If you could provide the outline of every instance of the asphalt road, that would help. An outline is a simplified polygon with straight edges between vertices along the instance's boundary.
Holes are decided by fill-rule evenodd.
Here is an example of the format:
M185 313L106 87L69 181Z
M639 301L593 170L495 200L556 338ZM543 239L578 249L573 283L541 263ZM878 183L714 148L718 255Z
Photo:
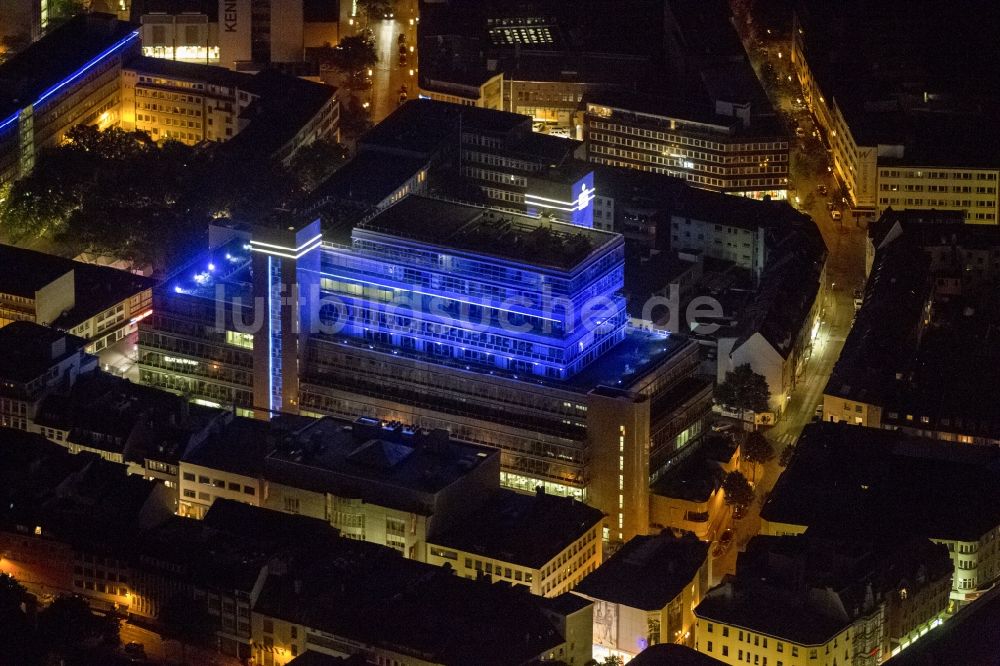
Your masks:
M784 448L796 442L802 430L813 418L817 405L822 403L823 392L853 321L854 311L854 290L863 287L865 279L864 270L866 227L855 223L848 210L843 210L842 221L834 221L827 207L827 201L839 202L840 198L836 183L831 173L821 171L817 174L798 174L790 184L799 197L798 207L813 218L820 230L829 252L820 328L811 355L798 378L782 418L766 433L778 456L758 472L759 480L756 487L758 499L744 517L732 525L735 532L734 545L720 557L713 559L713 578L718 581L725 573L735 573L735 562L739 551L760 528L760 499L771 491L782 470L777 461ZM796 120L807 132L807 140L794 142L795 150L816 151L815 159L825 158L825 147L810 135L814 125L806 112L796 112ZM784 110L793 111L794 92L774 101ZM775 56L778 49L770 49L773 65L779 65ZM830 194L822 196L817 189L823 184ZM751 470L745 468L744 473L751 479Z
M407 85L409 98L415 98L417 94L417 27L419 12L417 0L397 0L394 5L395 10L393 19L374 22L370 26L374 34L379 61L373 73L369 100L372 106L372 121L377 124L399 106L399 95L402 85ZM402 66L400 62L398 38L401 33L405 35L406 63Z

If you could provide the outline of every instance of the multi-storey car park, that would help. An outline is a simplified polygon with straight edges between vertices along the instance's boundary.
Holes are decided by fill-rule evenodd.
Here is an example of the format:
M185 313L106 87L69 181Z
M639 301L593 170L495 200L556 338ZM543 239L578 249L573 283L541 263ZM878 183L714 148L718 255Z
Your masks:
M694 376L700 358L696 342L628 328L621 291L623 276L623 240L618 234L411 195L353 229L349 247L323 241L318 223L233 233L154 293L154 314L142 328L140 352L141 381L189 394L193 399L266 415L281 411L310 415L363 416L452 431L453 436L502 449L502 485L527 492L541 485L547 493L582 498L606 512L606 538L623 539L648 529L648 493L651 463L665 464L676 451L699 438L711 401L710 382ZM601 304L587 316L585 305Z

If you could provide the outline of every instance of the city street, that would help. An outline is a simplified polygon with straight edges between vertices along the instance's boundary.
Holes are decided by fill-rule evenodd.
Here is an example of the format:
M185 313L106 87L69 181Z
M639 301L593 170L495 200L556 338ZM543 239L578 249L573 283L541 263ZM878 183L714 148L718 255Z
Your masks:
M355 19L354 28L358 34L368 28L372 31L378 62L372 72L372 86L369 90L356 93L361 100L369 102L372 122L377 124L399 106L402 86L406 85L408 98L415 98L417 94L417 28L419 12L418 0L397 0L393 5L393 19L374 19L366 27L364 16ZM401 64L399 34L405 35L402 44L406 50L405 64Z
M766 433L777 454L774 460L763 467L756 488L758 499L743 518L734 522L734 546L713 562L713 577L717 580L727 573L734 573L737 553L760 528L760 506L775 484L782 470L777 461L784 448L795 443L804 427L813 419L816 407L822 403L823 392L853 321L854 311L854 290L864 288L865 277L864 270L866 228L854 221L849 210L841 205L841 196L834 175L822 167L813 172L803 170L791 174L789 187L798 198L797 207L811 216L818 226L828 250L825 291L822 306L821 325L810 356L797 380L782 418ZM797 162L825 165L827 160L825 147L813 133L814 125L808 112L794 109L796 93L792 85L791 90L772 100L781 110L792 114L805 133L802 139L791 138L793 150L811 152ZM784 71L776 53L782 52L787 59L787 49L770 48L767 55L776 71ZM834 221L827 202L842 210L842 220ZM821 195L820 186L824 186L829 194ZM750 478L749 470L743 471Z

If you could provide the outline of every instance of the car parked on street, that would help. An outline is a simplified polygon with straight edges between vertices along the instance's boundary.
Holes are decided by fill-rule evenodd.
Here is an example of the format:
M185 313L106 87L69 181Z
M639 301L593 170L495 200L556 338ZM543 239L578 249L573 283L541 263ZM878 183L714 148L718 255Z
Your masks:
M726 553L732 545L734 534L732 529L726 529L720 536L712 553L713 557L720 557Z

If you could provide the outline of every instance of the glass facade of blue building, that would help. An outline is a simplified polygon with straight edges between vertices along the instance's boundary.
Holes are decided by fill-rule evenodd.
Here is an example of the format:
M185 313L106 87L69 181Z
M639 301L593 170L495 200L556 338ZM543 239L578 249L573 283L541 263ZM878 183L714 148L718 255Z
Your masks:
M326 249L322 255L320 289L330 302L319 312L324 325L337 330L337 335L366 339L370 344L421 353L433 358L516 374L560 380L570 378L623 339L627 318L621 290L623 286L624 242L618 235L524 216L411 197L353 232L351 248ZM448 217L443 223L439 214L446 205Z

